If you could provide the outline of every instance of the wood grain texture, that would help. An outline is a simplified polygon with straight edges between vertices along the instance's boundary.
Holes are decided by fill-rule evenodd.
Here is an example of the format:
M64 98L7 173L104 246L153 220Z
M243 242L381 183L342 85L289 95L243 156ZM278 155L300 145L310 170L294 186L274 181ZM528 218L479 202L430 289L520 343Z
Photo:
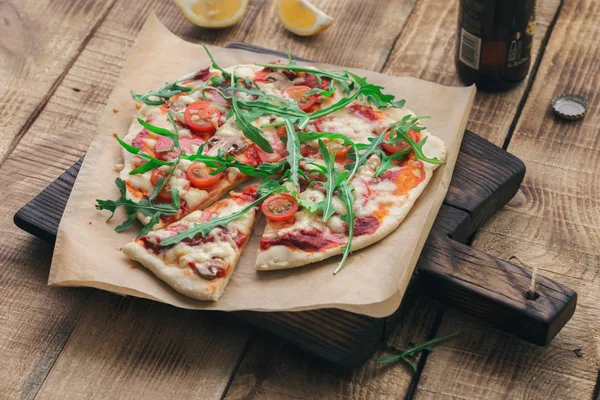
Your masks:
M492 214L514 195L523 177L524 167L521 161L467 130L462 144L456 168L447 196L435 222L417 266L417 279L412 279L401 308L388 318L372 318L338 310L319 310L300 312L265 313L243 312L235 314L259 327L272 332L315 354L340 366L350 367L361 364L374 353L383 335L389 333L411 305L416 292L426 287L431 296L466 313L477 316L517 336L544 346L556 335L573 313L576 302L575 292L557 283L541 278L537 302L527 302L524 297L531 277L527 270L494 258L457 242L464 241ZM68 197L80 166L78 161L15 215L15 224L38 236L53 241Z
M251 28L245 40L248 43L281 51L289 48L294 55L316 61L351 67L380 71L387 59L394 44L413 8L416 0L389 1L367 0L316 0L315 5L336 19L335 23L326 31L318 35L310 37L299 37L287 31L279 22L274 6L264 7Z
M397 365L381 365L374 363L374 359L393 354L411 344L403 339L409 335L419 342L429 339L432 331L433 318L429 324L419 317L421 313L436 315L443 307L437 303L422 297L404 316L404 323L396 328L379 351L362 367L349 371L335 369L283 342L266 334L256 333L225 397L226 400L243 399L251 400L256 399L393 399L402 398L412 385L412 375L408 367Z
M93 134L88 130L88 126L94 126L97 116L96 109L101 109L135 35L143 23L148 7L157 7L160 18L179 34L187 38L211 41L216 44L221 44L229 40L241 40L248 29L258 29L247 16L242 23L235 28L217 33L209 32L191 26L170 10L173 5L168 2L129 2L126 8L120 0L119 15L111 17L120 22L108 26L95 46L82 55L84 63L67 76L72 86L65 85L59 96L53 96L53 110L50 114L42 113L46 120L34 126L34 133L24 136L27 142L11 160L11 164L2 170L6 175L7 190L16 190L16 198L2 193L0 232L6 249L0 250L0 264L8 266L0 273L2 288L9 298L0 300L1 311L0 316L9 315L10 319L2 320L0 342L3 353L12 354L12 358L5 358L8 367L16 370L0 373L2 388L18 388L12 384L25 381L31 390L27 392L16 389L9 393L10 398L35 393L65 342L77 321L87 301L81 297L82 290L76 289L66 290L44 287L50 250L26 235L15 233L9 219L16 209L16 204L23 204L82 154ZM269 394L273 396L293 383L288 376L306 386L293 393L310 393L317 397L341 397L346 393L376 393L379 373L359 375L353 380L344 381L345 392L336 391L339 386L332 382L338 378L330 372L324 374L322 380L301 362L297 364L293 362L297 358L291 358L287 365L291 370L282 375L268 375L262 380L269 385ZM395 366L384 372L393 377L385 388L388 397L398 398L415 385L415 381L409 372ZM418 309L414 320L417 325L428 327L425 335L415 335L423 340L432 336L437 328L431 319L423 320L420 313L428 313L428 309ZM346 65L366 63L371 61L349 59L345 54L323 54L332 50L324 48L317 51L324 55L322 61L347 59ZM273 37L287 33L268 33L269 37L254 36L254 41L260 43L295 41L302 43L303 39L282 39ZM396 343L401 347L406 347L414 333L410 326L405 326ZM529 381L541 364L520 360L528 373L524 375ZM66 148L57 146L64 130L69 134L68 139L77 141ZM340 40L339 52L350 51L358 52L352 48L355 44ZM29 297L24 297L14 288L24 282L33 286L19 291L29 293ZM59 346L48 346L48 338L60 337ZM517 341L516 345L511 342L508 351L520 350L524 344ZM171 364L161 367L161 373L167 374L176 368ZM60 387L58 378L53 375L50 388ZM116 381L117 387L125 387L129 382L126 375L124 381ZM63 329L52 329L61 319L66 322ZM492 345L488 350L488 359L497 354L496 350ZM481 396L485 391L468 392L467 397ZM47 332L45 337L29 339L41 331ZM474 322L471 331L476 333L481 324ZM259 6L249 11L258 12L263 2L253 1ZM447 368L433 378L449 374ZM68 375L69 369L62 369L67 376L78 378L77 374ZM71 88L81 88L77 85L83 85L83 90L74 93ZM123 350L122 357L132 356L127 350ZM92 318L86 313L82 321L88 321ZM273 341L264 345L266 349L274 345ZM473 381L479 371L468 376ZM262 347L258 347L253 354L260 354ZM86 382L92 389L97 382ZM88 85L88 72L91 76L92 85ZM17 314L24 315L23 319L14 319ZM361 27L357 25L351 28L360 32ZM41 360L32 367L31 360ZM50 156L45 156L45 150L52 152ZM275 24L274 20L266 20L266 23ZM41 140L47 133L49 140ZM83 306L79 307L75 303L79 300ZM258 390L254 397L262 397ZM260 370L260 364L251 370ZM33 348L32 354L24 349ZM276 364L270 370L278 370ZM520 373L516 373L516 379L520 379ZM484 371L495 368L495 364ZM381 55L373 59L381 60ZM547 385L537 389L544 390ZM54 149L61 148L62 152ZM26 243L24 250L23 239Z
M242 39L263 2L253 1L243 22L234 28L215 32L197 28L184 19L171 1L119 1L113 7L103 23L89 40L85 48L70 67L41 111L0 169L0 183L4 189L0 194L0 292L0 351L3 355L0 362L0 397L29 399L34 397L76 326L88 302L89 291L84 289L51 288L46 285L52 250L50 246L19 231L13 224L11 216L24 204L71 165L84 153L95 134L94 128L138 32L150 11L154 10L169 29L189 40L219 44ZM58 59L62 59L79 38L73 31L80 23L91 29L89 12L98 18L102 12L95 2L85 1L85 7L75 8L81 2L57 1L48 6L43 2L25 2L29 11L36 14L23 22L33 36L35 30L47 36ZM53 62L39 57L39 65L28 63L30 71L47 71L46 79L51 75ZM5 104L3 97L0 112L16 113L18 108L27 106L27 100L17 96L18 103ZM232 343L222 328L212 333L225 338L212 345L225 350ZM236 340L247 340L250 330L239 332ZM51 22L58 32L52 35L44 25ZM214 385L226 383L230 377L223 375ZM1 119L4 123L17 120L12 115ZM8 62L1 52L0 64ZM9 131L2 126L2 139ZM45 43L40 35L39 47ZM6 22L1 16L0 26ZM29 89L28 98L34 97ZM6 43L2 34L2 46ZM172 366L164 365L166 371ZM12 96L22 92L14 91Z
M66 70L77 56L98 24L102 21L115 0L81 0L71 1L30 0L26 1L0 1L0 164L8 155L43 108L48 98L60 83ZM65 19L72 22L64 25Z
M565 3L555 26L535 81L508 149L527 163L528 171L519 193L509 205L488 223L476 237L473 246L506 260L514 254L531 267L538 266L540 275L560 281L578 292L579 305L575 315L549 347L542 349L524 343L461 314L451 313L444 317L440 334L460 328L465 333L443 351L433 351L423 372L417 398L472 397L496 399L513 398L544 399L550 396L562 399L592 399L597 393L600 364L600 204L596 198L600 188L600 116L599 99L600 55L599 31L600 5L595 1L570 1ZM565 92L583 94L592 105L583 121L570 123L555 119L548 107L552 97ZM581 358L574 353L580 348ZM450 375L453 379L439 379Z
M438 300L470 315L478 317L520 338L541 346L547 345L558 333L574 313L577 300L577 294L563 285L543 277L537 277L536 300L527 300L527 294L532 273L526 269L495 258L463 244L450 240L444 235L433 233L429 237L419 260L419 272L429 294Z
M416 5L383 70L384 73L395 75L407 75L452 86L463 86L458 77L454 63L456 40L456 31L459 0L440 1L436 0L419 0ZM467 128L497 145L502 145L512 123L520 108L520 103L526 91L528 81L535 77L531 72L524 82L512 90L498 93L477 92ZM560 6L561 0L540 0L538 4L537 17L532 58L534 61L538 55L548 29Z
M70 399L95 398L117 399L162 398L188 398L207 399L218 398L228 385L228 379L243 354L247 339L247 327L234 322L223 313L216 313L176 310L170 306L140 299L128 298L96 291L90 300L90 304L62 354L38 393L37 399Z

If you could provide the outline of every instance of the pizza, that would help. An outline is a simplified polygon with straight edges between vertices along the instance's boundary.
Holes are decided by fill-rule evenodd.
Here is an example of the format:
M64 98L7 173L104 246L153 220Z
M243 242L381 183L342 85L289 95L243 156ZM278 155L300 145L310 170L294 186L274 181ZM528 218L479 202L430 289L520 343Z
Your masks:
M212 58L211 66L145 94L131 93L139 108L127 133L123 138L116 137L123 150L123 164L116 182L122 196L117 200L98 200L97 209L113 211L122 206L129 216L116 230L129 229L137 218L143 225L138 238L123 249L126 256L141 263L176 290L192 298L216 300L221 294L260 213L266 215L266 225L256 257L256 269L261 271L299 267L342 254L336 273L342 269L350 253L380 241L400 225L430 180L434 171L445 159L445 143L427 131L417 116L382 88L348 71L329 71L301 65L292 60L261 65L243 65L221 68ZM226 193L247 180L255 180L251 195L246 191L218 201ZM235 239L239 233L244 239L240 246Z
M195 211L178 221L160 229L154 230L123 247L123 253L132 260L138 261L177 291L187 296L201 300L218 300L226 286L259 217L259 206L253 204L257 199L256 186L250 186L240 193L231 193L230 197L216 202L206 209ZM177 243L169 244L168 240L200 223L208 223L215 219L222 219L242 210L245 211L242 216L222 225L212 227L203 234L184 238Z

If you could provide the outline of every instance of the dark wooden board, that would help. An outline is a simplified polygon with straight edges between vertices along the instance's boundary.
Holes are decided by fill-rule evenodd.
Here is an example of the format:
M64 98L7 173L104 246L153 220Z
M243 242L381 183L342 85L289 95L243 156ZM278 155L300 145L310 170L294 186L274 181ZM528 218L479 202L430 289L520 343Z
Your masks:
M388 318L373 318L335 309L326 309L298 312L261 313L253 312L237 312L238 316L262 328L270 331L327 360L345 367L351 367L362 363L372 355L388 332L400 321L401 311L424 289L427 294L466 313L478 316L496 326L538 345L545 345L557 334L574 312L577 298L576 293L556 282L541 277L538 287L539 298L534 301L525 299L525 290L529 286L530 272L522 268L473 249L464 244L472 234L516 193L525 174L525 166L520 160L487 141L466 130L449 191L418 262L416 271L399 310ZM15 214L14 221L17 226L45 240L54 241L61 217L80 166L80 160ZM230 47L269 53L272 51L243 44L234 44Z

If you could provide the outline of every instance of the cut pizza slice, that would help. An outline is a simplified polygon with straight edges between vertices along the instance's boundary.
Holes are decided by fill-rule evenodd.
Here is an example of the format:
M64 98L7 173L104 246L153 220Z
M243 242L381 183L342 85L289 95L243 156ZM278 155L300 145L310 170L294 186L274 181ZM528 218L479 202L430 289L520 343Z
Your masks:
M250 186L240 193L231 192L230 197L219 201L204 210L195 211L180 220L165 227L151 232L126 245L123 249L123 253L132 260L137 261L178 292L190 297L201 300L217 300L222 294L260 215L258 211L256 186ZM182 232L202 225L204 229L195 234L186 233L186 237L173 244L167 244ZM235 218L227 218L234 215L240 214Z
M297 193L297 200L292 197L275 201L268 199L263 203L262 209L267 218L267 223L261 240L255 265L258 270L272 270L298 267L326 259L343 253L350 240L350 251L361 249L379 241L398 228L430 180L434 170L439 165L416 159L412 151L408 152L409 144L401 142L389 143L383 141L381 153L371 155L346 185L347 191L342 188L328 185L326 175L315 172L314 164L323 160L313 160L313 167L306 171L307 181L302 181ZM426 156L440 160L446 159L443 141L424 130L407 132L416 143L423 142L422 151ZM338 152L335 157L335 169L340 172L353 162L344 155L341 159ZM408 153L399 157L382 169L381 155ZM352 218L352 238L349 237L349 218ZM350 214L347 208L348 204L353 206ZM331 153L332 142L327 145Z
M214 167L208 167L200 158L193 160L201 148L201 154L209 158L218 156L235 158L241 163L253 167L257 167L264 163L272 163L282 160L286 154L284 144L273 127L264 135L273 149L272 153L266 152L244 137L234 120L227 121L207 140L191 133L184 126L178 129L180 148L175 148L172 139L148 131L136 119L130 130L135 133L125 137L124 142L139 150L138 155L124 149L124 166L120 174L121 179L125 182L127 190L126 197L135 202L148 198L155 188L162 180L166 180L154 202L159 203L172 203L172 190L178 190L180 205L176 214L163 214L153 229L159 229L186 216L193 211L207 207L229 191L250 178L237 168L228 168L221 172L215 173ZM165 163L150 170L138 173L136 169L145 164L144 155L148 155ZM144 121L154 127L161 127L157 122L162 120L156 117ZM151 217L141 212L137 215L143 224L147 224Z

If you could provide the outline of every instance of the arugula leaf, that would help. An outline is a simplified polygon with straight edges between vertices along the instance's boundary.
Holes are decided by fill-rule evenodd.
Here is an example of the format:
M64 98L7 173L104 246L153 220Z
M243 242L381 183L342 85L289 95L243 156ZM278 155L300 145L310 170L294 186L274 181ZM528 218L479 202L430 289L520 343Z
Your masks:
M343 201L347 213L339 217L348 225L348 240L345 246L343 246L343 257L333 274L334 275L338 274L343 268L351 249L354 232L354 223L355 213L353 209L354 198L353 194L354 188L349 181L345 181L340 186L341 191L338 197Z
M147 160L147 162L129 172L129 175L139 174L144 173L160 166L167 165L172 165L174 161L165 161L159 160L145 153L139 148L134 147L126 143L119 138L117 134L112 135L119 143L122 147L130 153L138 156L143 159Z
M141 199L136 202L126 198L126 183L120 178L116 178L115 183L119 190L120 194L120 198L116 200L103 200L97 199L96 209L101 210L107 210L112 213L106 221L110 221L118 207L124 207L128 215L128 219L114 229L118 232L123 231L131 225L137 214L137 212L141 212L145 215L152 216L151 221L143 227L148 231L155 225L161 215L172 215L177 214L180 206L179 192L175 190L172 191L172 204L155 204L151 199Z
M341 140L344 145L352 145L356 144L343 134L331 132L297 132L299 142L301 143L320 139Z
M210 59L212 64L211 63L212 68L216 69L222 73L223 77L228 78L226 77L231 77L231 74L227 72L217 64L212 55L205 44L203 42L202 45L209 58Z
M374 176L378 177L393 165L393 161L398 160L402 158L410 152L410 148L403 151L399 152L388 156L385 152L381 151L377 152L381 160L380 165L376 169Z
M258 145L263 150L269 153L273 153L273 149L270 143L262 135L262 131L258 128L252 125L246 114L242 111L238 105L238 98L232 95L231 100L232 106L231 111L235 117L235 121L247 138ZM234 80L232 79L231 87L234 88Z
M287 135L286 145L286 149L288 154L286 159L290 167L290 178L292 182L296 185L298 185L298 176L299 162L302 158L300 151L300 143L296 134L296 132L292 122L288 119L286 119L285 124Z
M345 166L346 169L353 171L348 179L351 180L357 170L361 165L365 163L368 158L379 149L380 145L383 143L386 132L393 128L396 124L394 123L385 128L375 139L369 139L370 143L369 145L366 145L361 153L356 152L354 155L355 159L354 163Z
M183 92L188 92L192 90L190 87L179 85L179 81L173 81L175 82L166 83L162 88L155 90L149 92L145 94L138 94L131 90L130 93L133 99L137 102L146 104L152 106L158 106L166 103L167 100L172 97Z
M347 171L342 172L335 167L335 154L329 152L323 141L319 138L318 142L320 149L319 149L325 163L326 174L327 180L325 184L326 195L325 199L318 203L323 212L322 220L325 222L336 212L333 206L333 195L335 190L341 183L344 180L349 176Z
M398 138L409 143L410 147L414 152L415 158L418 160L424 161L433 164L441 164L445 162L444 160L440 160L437 158L430 158L424 155L422 148L425 144L427 140L427 137L423 138L419 143L415 142L408 134L408 133L401 129L399 129L390 134L390 144L399 140L394 140L394 138ZM392 136L394 132L398 136Z
M407 357L413 357L418 355L421 351L425 350L432 351L434 346L438 344L449 340L456 336L461 332L457 331L449 335L435 338L402 351L399 354L383 357L376 360L377 364L385 364L401 360L408 364L414 372L417 372L417 367L414 363L407 359Z
M115 231L120 233L130 227L136 219L136 214L131 214L127 219L120 224L114 228Z

